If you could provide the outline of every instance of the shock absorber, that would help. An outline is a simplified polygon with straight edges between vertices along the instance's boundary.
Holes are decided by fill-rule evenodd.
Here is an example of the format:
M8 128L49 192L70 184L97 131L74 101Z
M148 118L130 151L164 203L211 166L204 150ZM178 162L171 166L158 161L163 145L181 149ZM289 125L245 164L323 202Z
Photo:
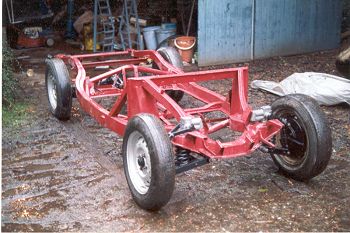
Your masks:
M176 157L175 162L176 166L185 165L183 164L188 164L191 160L191 158L190 151L186 149L180 148L182 147L177 147L176 150Z

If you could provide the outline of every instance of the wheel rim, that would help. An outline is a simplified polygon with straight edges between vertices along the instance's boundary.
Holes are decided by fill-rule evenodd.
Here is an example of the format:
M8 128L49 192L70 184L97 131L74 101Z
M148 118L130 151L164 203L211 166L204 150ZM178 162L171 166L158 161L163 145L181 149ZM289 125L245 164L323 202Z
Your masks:
M55 78L51 73L48 74L47 85L48 95L50 104L53 110L55 110L57 106L57 94Z
M129 177L131 181L133 186L139 194L146 194L149 188L151 180L151 161L149 152L147 144L144 138L138 131L133 131L130 135L128 139L127 146L127 166Z
M280 162L289 167L298 167L305 161L308 151L308 140L306 132L305 127L297 113L291 110L284 110L276 114L278 119L285 125L280 132L276 137L276 148L280 147L287 150L287 154L278 154L277 158Z

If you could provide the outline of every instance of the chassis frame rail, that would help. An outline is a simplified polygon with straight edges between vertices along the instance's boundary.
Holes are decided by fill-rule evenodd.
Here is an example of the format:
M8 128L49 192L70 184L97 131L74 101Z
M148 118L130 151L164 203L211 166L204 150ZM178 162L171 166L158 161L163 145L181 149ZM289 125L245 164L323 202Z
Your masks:
M140 113L149 113L154 115L162 121L166 130L171 131L182 118L192 116L201 118L203 123L202 129L175 136L172 140L173 145L204 155L210 158L230 158L248 154L257 149L263 144L273 148L274 144L269 141L273 136L279 132L283 125L279 120L275 119L257 122L250 122L252 111L247 102L248 93L248 71L247 67L185 73L167 62L157 52L149 50L140 51L128 50L128 51L78 55L56 55L56 57L62 59L71 66L76 75L72 80L76 88L76 94L82 108L91 115L101 124L122 136L129 118ZM180 90L206 104L200 107L183 109L167 94L166 90ZM206 81L228 79L232 80L232 95L227 98L196 83ZM237 139L229 142L222 142L211 139L208 135L226 127L242 133ZM87 73L87 69L93 69L102 65L115 66L115 68L101 74L90 77ZM114 75L123 79L123 88L118 88L112 84L101 84L101 81ZM95 99L113 97L117 98L111 109L107 109L100 105ZM206 119L203 114L215 111L222 112L227 117L214 119ZM152 60L160 69L152 69L143 65ZM121 109L127 105L127 114L122 114Z

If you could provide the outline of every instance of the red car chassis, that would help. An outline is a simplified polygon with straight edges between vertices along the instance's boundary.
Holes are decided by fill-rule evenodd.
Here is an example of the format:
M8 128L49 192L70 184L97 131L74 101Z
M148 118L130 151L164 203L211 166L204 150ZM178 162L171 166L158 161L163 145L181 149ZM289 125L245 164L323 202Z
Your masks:
M133 198L140 207L149 210L158 210L170 200L175 185L175 174L186 171L209 162L209 158L231 158L249 154L258 148L264 152L270 153L274 161L283 172L293 178L300 180L307 180L319 174L326 168L332 152L332 142L330 129L323 113L314 99L304 95L289 95L278 99L271 105L252 110L247 102L248 90L248 67L185 73L180 69L183 62L174 48L167 47L157 51L130 51L77 55L58 55L54 58L47 60L46 84L51 113L59 119L66 120L71 116L72 96L76 95L83 109L96 119L100 124L123 136L123 147L122 151L125 174ZM200 85L203 81L231 79L232 89L227 96L223 96ZM232 136L230 141L220 141L213 138L214 133L224 129L233 132L239 132L237 137ZM184 94L194 99L192 107L182 108L178 103ZM96 73L102 68L108 70L103 73ZM202 102L200 107L194 102ZM67 67L71 68L70 73Z
M172 139L172 144L212 158L229 158L249 154L263 144L274 147L270 140L284 125L277 119L260 122L250 122L252 110L247 104L248 72L248 67L186 73L178 69L167 62L156 51L144 51L128 50L130 51L68 56L64 55L55 56L62 59L78 71L75 82L77 97L83 109L94 117L99 123L120 135L123 135L128 119L139 113L150 113L160 118L163 122L167 131L171 131L176 125L170 120L174 118L179 122L182 117L192 116L201 118L204 126L202 129L177 136ZM203 107L185 109L181 108L175 101L166 94L165 90L180 90L205 103ZM232 79L232 95L229 99L197 84L196 82L222 79ZM242 132L241 136L236 140L224 143L210 139L209 134L229 126L232 130ZM121 74L124 82L124 89L119 89L112 85L101 85L100 81L109 77ZM86 72L86 68L95 68L102 65L116 65L121 66L107 72L91 77ZM95 101L98 98L108 97L115 96L116 100L112 108L108 111ZM202 114L215 111L223 112L228 117L217 119L206 119ZM146 63L150 58L161 69L156 69L140 66L141 63ZM131 58L103 61L96 61L95 58L107 57L127 56ZM127 102L127 116L120 113L123 105ZM131 78L126 75L130 71L134 73ZM140 76L140 72L149 74L147 76Z

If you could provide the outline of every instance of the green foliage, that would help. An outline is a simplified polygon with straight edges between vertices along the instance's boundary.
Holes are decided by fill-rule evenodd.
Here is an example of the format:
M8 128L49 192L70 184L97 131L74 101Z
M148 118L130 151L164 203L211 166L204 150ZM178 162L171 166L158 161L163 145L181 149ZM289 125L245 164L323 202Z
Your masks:
M13 70L14 55L13 55L12 51L6 42L3 39L2 48L2 98L3 102L2 111L2 121L3 127L15 127L19 126L22 121L28 116L28 108L29 110L28 104L22 101L16 101L16 89L18 85L18 80L15 78Z
M11 108L7 107L8 108L2 108L2 121L3 127L9 127L11 128L19 126L23 121L27 117L28 117L30 113L30 109L28 104L24 102L17 102L16 104L12 105L12 107Z
M3 60L2 65L2 92L3 106L9 108L14 104L15 98L15 93L17 81L14 76L13 73L13 65L14 57L12 51L8 45L5 40L3 40L2 47L2 56Z

